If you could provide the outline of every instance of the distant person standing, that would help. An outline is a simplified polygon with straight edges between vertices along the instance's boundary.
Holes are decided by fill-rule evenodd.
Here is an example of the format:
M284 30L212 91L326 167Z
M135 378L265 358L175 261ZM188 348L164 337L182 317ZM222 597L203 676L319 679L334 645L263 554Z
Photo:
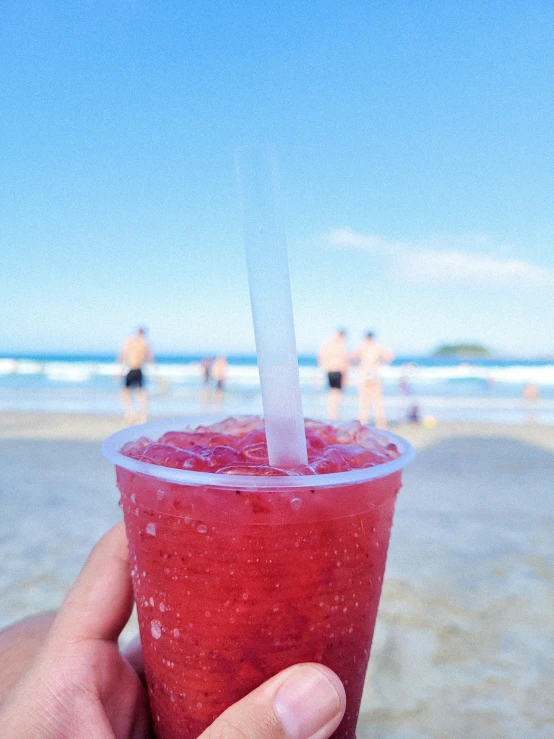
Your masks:
M348 353L346 343L346 331L340 328L334 335L324 342L320 349L318 356L318 365L327 375L329 388L327 414L328 419L333 420L338 419L342 397L342 389L346 382L349 362Z
M201 361L201 366L202 382L204 386L209 385L214 357L204 357Z
M126 368L128 372L124 375L121 396L124 409L124 416L127 421L137 420L143 423L147 421L147 392L145 388L145 380L143 372L143 367L146 362L155 362L154 356L146 339L146 330L142 327L137 330L136 334L128 338L124 343L118 357L118 362ZM133 406L131 390L136 390L139 412L137 419Z
M524 386L522 393L526 410L524 422L528 424L533 424L537 423L537 404L540 397L540 391L538 386L531 383L529 383Z
M212 376L216 384L216 393L221 396L225 388L227 376L228 363L226 357L221 355L219 356L213 361L211 369Z
M382 396L381 367L393 361L394 355L390 350L382 346L375 341L373 332L367 332L365 340L356 350L352 356L352 362L359 365L358 391L359 395L359 421L364 424L368 424L370 412L373 413L376 428L386 429L387 425Z

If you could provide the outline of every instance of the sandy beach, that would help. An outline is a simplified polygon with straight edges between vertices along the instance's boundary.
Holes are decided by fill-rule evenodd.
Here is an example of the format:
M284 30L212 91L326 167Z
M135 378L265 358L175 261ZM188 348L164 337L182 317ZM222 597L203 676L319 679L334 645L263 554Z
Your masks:
M386 576L357 738L420 739L425 737L526 738L546 739L554 736L554 659L554 426L443 423L433 429L403 426L393 429L413 442L419 456L405 472L393 530ZM100 455L99 442L123 425L117 417L19 413L0 413L0 627L38 610L57 607L95 541L120 517L113 471Z

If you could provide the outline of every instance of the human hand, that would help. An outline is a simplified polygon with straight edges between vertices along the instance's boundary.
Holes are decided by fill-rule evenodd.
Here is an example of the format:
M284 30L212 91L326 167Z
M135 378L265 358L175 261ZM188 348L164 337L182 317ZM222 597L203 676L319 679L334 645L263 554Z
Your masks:
M94 548L77 580L65 600L51 628L45 643L28 671L8 696L0 714L0 734L11 739L151 739L152 735L146 692L134 667L140 670L141 658L140 650L129 650L125 658L118 649L117 640L131 613L133 601L125 531L121 522L107 533ZM200 736L204 739L327 739L338 726L345 710L345 694L341 682L331 670L319 664L304 664L291 667L276 675L226 711Z
M146 692L136 671L122 655L118 648L117 640L131 613L133 599L124 526L120 523L109 531L94 548L53 623L45 642L28 671L8 696L0 712L0 735L14 739L130 739L148 739L152 736Z

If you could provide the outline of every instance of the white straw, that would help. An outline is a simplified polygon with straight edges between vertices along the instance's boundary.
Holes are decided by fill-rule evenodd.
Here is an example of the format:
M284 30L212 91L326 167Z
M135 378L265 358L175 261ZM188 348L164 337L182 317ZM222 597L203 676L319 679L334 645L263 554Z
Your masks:
M242 205L244 238L246 248L250 293L269 458L270 465L287 468L307 463L307 455L299 379L286 244L281 212L277 157L274 148L254 147L243 147L235 151Z

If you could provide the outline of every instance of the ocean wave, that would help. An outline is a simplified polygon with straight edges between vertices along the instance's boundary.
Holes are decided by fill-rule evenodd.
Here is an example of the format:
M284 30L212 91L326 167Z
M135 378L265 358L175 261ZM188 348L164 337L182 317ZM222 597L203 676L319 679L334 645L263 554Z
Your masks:
M531 383L540 386L554 386L554 363L527 364L514 362L506 365L484 365L464 363L449 366L428 364L422 365L411 363L382 367L382 376L385 383L398 383L402 378L411 385L459 382L479 382L489 385L495 384L520 385ZM0 376L42 376L48 381L77 384L90 382L97 378L118 378L125 368L115 362L63 361L24 359L13 357L0 358ZM202 371L199 361L178 363L162 362L144 367L146 374L153 378L174 383L200 383ZM228 382L241 387L254 388L259 385L259 374L256 364L234 364L230 362L228 368ZM319 387L324 383L324 373L316 367L299 366L300 383L306 387L310 386ZM354 366L349 373L349 379L354 385L357 381L357 370Z

